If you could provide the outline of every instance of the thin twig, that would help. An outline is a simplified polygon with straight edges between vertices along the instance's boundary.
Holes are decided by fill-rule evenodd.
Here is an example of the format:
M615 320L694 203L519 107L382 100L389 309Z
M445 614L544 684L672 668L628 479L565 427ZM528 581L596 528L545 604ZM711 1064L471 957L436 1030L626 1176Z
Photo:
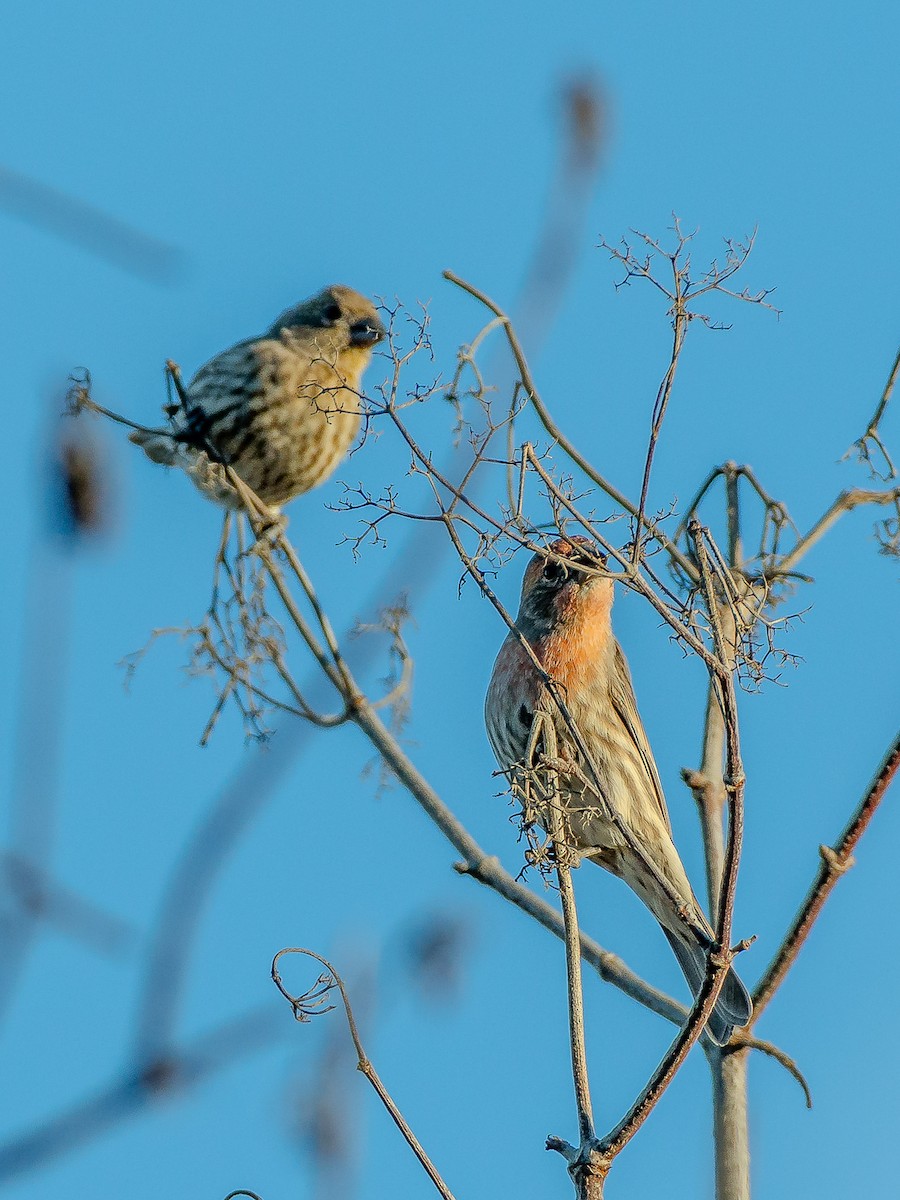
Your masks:
M576 1148L558 1137L547 1138L547 1148L564 1154L579 1200L600 1200L609 1164L607 1157L599 1152L595 1131L586 1052L579 926L570 863L573 856L565 826L559 779L557 737L551 709L553 699L549 694L537 703L524 762L531 765L543 760L540 772L548 829L551 839L564 923L567 978L567 1002L572 1072L580 1142Z
M723 1061L733 1056L733 1054L744 1049L755 1050L779 1063L795 1080L803 1091L806 1107L812 1110L813 1104L810 1086L795 1060L773 1043L749 1035L746 1030L736 1030L728 1047L724 1052L720 1050L719 1054ZM746 1123L746 1112L743 1121Z
M511 320L502 309L483 292L448 269L442 275L484 305L501 321L525 391L543 427L571 460L622 509L634 517L638 516L638 509L630 500L594 468L556 424L537 389L524 352ZM696 568L654 522L645 520L648 530L656 538L673 560L693 581L697 578Z
M673 323L673 342L670 360L658 391L653 410L650 437L646 456L638 505L632 554L633 564L637 567L641 554L642 529L646 521L646 505L654 456L674 384L675 377L690 320L682 289L682 273L673 257L672 263L674 278Z
M713 1128L717 1197L721 1200L750 1200L747 1054L730 1054L707 1042L704 1047L713 1077ZM697 801L703 839L709 908L714 925L718 924L725 863L725 834L724 830L726 734L725 714L720 699L720 680L712 675L708 682L701 767L699 772L681 772ZM726 507L728 519L729 562L723 569L723 578L743 580L742 544L738 490L739 470L730 462L714 472L692 506L688 520L696 520L696 507L710 483L722 473L726 481ZM717 595L707 575L703 580L707 602L717 605L719 649L733 673L738 647L734 609Z
M348 995L342 978L330 962L312 950L299 947L290 947L280 950L274 957L271 969L272 978L279 990L292 1005L297 1014L298 998L293 996L286 990L278 970L278 962L284 955L299 954L314 958L326 968L340 992L349 1029L357 1055L357 1069L365 1075L400 1132L444 1200L454 1200L453 1196L403 1116L365 1052L361 1041Z
M689 1018L640 1096L626 1116L601 1142L602 1150L613 1159L632 1138L649 1115L684 1061L712 1012L736 952L730 948L731 927L742 838L744 777L741 762L733 677L727 669L727 648L717 616L718 599L704 542L710 535L695 520L689 525L708 613L712 624L719 669L710 675L721 697L726 728L727 764L726 785L729 797L729 829L716 926L716 944L710 954L706 979L695 1001Z
M743 799L745 779L741 757L736 696L733 670L729 666L732 654L731 641L723 627L720 603L706 551L706 541L713 543L709 532L694 518L687 528L694 544L695 554L700 568L703 593L712 630L720 670L711 678L719 692L726 732L726 771L724 780L728 801L729 814L728 833L717 914L716 932L719 949L727 949L730 944L734 901L743 837Z
M754 1023L758 1018L780 986L797 957L824 905L839 879L853 864L853 853L887 791L900 766L900 733L898 733L845 829L834 845L819 847L822 861L818 874L772 962L764 974L754 994Z
M870 465L873 475L886 480L897 478L896 467L880 435L879 426L889 403L897 380L900 375L900 350L898 350L880 399L864 433L843 456L845 460L855 448L859 458ZM879 471L874 465L868 443L873 442L885 460L886 473Z
M546 764L541 772L547 795L546 809L565 928L568 1009L573 1077L581 1146L594 1141L593 1113L586 1056L581 968L580 937L574 891L571 878L569 838L565 831L559 781L557 737L551 712L539 701L534 714L525 762L531 764L536 761L539 745Z

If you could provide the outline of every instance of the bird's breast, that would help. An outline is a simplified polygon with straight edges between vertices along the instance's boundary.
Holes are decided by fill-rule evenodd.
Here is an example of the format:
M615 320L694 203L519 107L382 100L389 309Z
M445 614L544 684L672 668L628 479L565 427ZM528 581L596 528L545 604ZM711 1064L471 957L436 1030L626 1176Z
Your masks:
M578 622L558 626L534 647L536 655L547 673L571 695L575 696L605 685L609 675L609 661L613 643L609 624Z

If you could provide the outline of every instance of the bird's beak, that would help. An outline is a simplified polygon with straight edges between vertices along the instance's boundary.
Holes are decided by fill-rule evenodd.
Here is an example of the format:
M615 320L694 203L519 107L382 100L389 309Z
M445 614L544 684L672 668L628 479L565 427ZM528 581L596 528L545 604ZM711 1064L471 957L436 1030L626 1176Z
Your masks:
M370 347L376 344L384 338L386 334L385 328L379 319L374 316L356 322L350 326L350 345L357 347Z
M570 556L576 564L595 569L607 566L607 556L592 546L589 551L580 547Z

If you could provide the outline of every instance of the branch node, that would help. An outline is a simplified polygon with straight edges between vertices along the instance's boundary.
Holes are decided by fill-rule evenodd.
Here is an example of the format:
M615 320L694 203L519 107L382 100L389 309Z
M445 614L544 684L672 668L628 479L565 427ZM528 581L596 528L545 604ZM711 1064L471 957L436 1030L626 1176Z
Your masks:
M479 881L485 881L487 872L486 868L496 869L500 868L500 860L498 856L490 855L485 855L476 860L459 860L453 864L454 871L461 875L468 875Z
M571 1167L576 1162L579 1154L579 1150L563 1139L555 1136L549 1135L546 1140L545 1149L549 1151L554 1151L560 1153Z
M732 957L749 949L753 943L757 940L757 935L754 934L739 941L731 950Z
M701 791L707 786L707 778L702 772L686 767L682 767L680 773L683 781L691 790L696 792Z
M830 846L822 844L819 848L820 855L830 874L837 876L844 874L855 865L855 858L851 855L844 858Z
M795 1061L781 1049L772 1043L738 1032L728 1047L723 1048L722 1053L727 1054L735 1053L750 1049L759 1051L780 1064L795 1080L801 1088L804 1094L807 1109L811 1109L813 1105L811 1091L808 1082Z

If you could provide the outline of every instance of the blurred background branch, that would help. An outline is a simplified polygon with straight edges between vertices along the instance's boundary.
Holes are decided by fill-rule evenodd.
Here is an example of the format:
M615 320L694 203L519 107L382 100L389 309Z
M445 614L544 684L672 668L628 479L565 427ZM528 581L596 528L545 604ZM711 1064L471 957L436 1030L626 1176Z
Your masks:
M119 218L37 179L0 165L0 210L83 249L90 254L109 262L121 270L155 284L171 286L181 279L185 266L185 256L181 250L159 239L139 231Z

